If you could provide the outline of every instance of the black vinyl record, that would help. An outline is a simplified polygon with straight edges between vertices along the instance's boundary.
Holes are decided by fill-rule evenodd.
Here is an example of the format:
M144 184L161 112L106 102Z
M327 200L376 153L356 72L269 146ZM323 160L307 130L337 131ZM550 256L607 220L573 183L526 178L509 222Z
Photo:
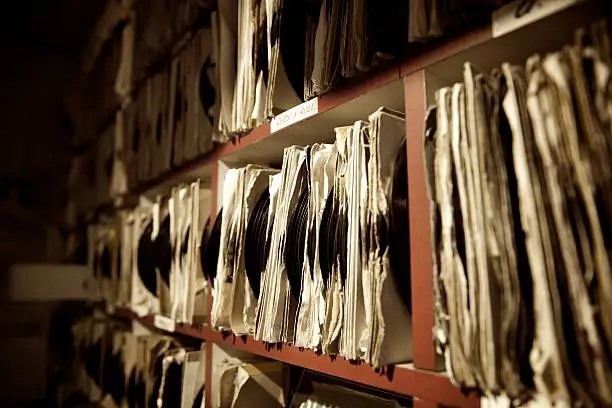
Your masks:
M116 246L116 252L117 254L116 259L117 275L120 276L122 275L122 271L123 267L122 262L122 258L123 254L122 253L122 246L119 242Z
M137 258L137 263L139 276L144 286L153 296L157 296L157 277L155 265L155 246L151 239L152 229L152 223L149 222L140 237L138 245Z
M269 70L268 57L267 30L267 24L259 24L253 35L253 65L257 76L262 72L264 84L268 87Z
M146 386L144 382L141 370L140 370L135 367L131 370L129 377L126 390L127 403L130 408L146 408Z
M100 271L103 277L110 279L112 276L112 266L111 253L109 247L109 242L104 242L101 254L100 255Z
M164 218L160 225L159 231L154 243L155 253L155 259L154 257L155 266L159 272L162 280L168 287L170 284L170 276L172 257L172 248L170 242L170 216L168 213Z
M206 279L213 285L217 272L217 266L219 254L222 219L222 208L218 213L210 233L207 233L207 228L203 230L200 252L200 260L203 273Z
M70 257L72 261L78 264L87 264L88 256L89 240L86 228L85 229L82 225L78 225L75 233L77 241L76 247L73 253Z
M199 98L203 110L212 128L215 125L214 108L217 97L217 91L211 81L209 75L209 71L214 72L216 65L212 58L212 54L209 54L204 61L204 62L200 69L199 76Z
M406 141L404 140L394 162L393 169L393 177L390 196L389 223L389 237L388 242L389 256L393 274L397 288L404 303L407 309L411 311L411 297L410 252L409 226L408 211L408 193L406 145Z
M306 40L305 36L307 12L307 1L298 1L284 0L280 10L273 17L271 40L273 45L280 39L279 63L283 64L287 78L296 96L303 100L304 75L305 61L305 48ZM276 29L276 24L280 24L280 30ZM278 32L279 38L274 34Z
M284 254L286 267L291 293L295 300L299 300L301 291L303 265L304 263L304 252L305 248L308 217L309 193L306 185L304 183L295 207L289 219L286 236L286 242Z
M320 226L319 247L319 260L325 287L329 285L329 278L335 264L340 274L341 280L341 284L344 286L346 280L347 270L347 238L348 218L346 212L340 210L340 206L338 198L332 188L327 198L323 212Z
M98 251L96 247L93 252L93 262L92 260L93 266L93 273L94 277L98 278L99 277L101 273L100 256L98 253Z
M138 397L137 386L138 376L136 368L132 368L129 375L128 379L126 392L127 402L129 408L134 408L138 406Z
M146 407L147 395L146 383L142 372L139 372L137 376L136 383L136 398L137 406L144 408Z
M348 265L348 215L346 210L341 210L337 198L334 199L334 204L337 208L337 220L334 238L334 259L337 259L339 272L342 286L344 287L346 282Z
M333 199L334 189L332 188L326 200L322 215L320 226L319 247L319 262L325 287L328 287L329 281L333 266L334 254L333 238L335 234L337 219L337 213L334 213L334 197Z
M204 272L204 259L206 249L206 245L210 234L210 226L211 218L207 217L200 239L200 250L199 252L201 277L207 278Z
M85 348L84 353L84 361L85 371L89 377L93 380L95 384L100 385L101 383L100 378L101 370L101 358L102 354L101 339L97 340Z
M201 408L202 406L204 394L204 386L201 386L196 396L192 405L192 408Z
M162 406L167 407L180 407L181 403L182 385L182 366L174 361L167 368L164 386L162 392ZM157 408L157 400L160 395L160 388L162 384L163 368L163 362L164 356L158 356L155 362L153 373L154 379L153 384L154 384L151 395L149 397L148 408Z
M100 386L101 384L101 390L103 394L110 394L111 384L109 372L111 375L114 370L111 364L111 348L106 340L101 348L102 358L101 365L102 363Z
M260 291L261 275L266 268L270 246L270 242L267 238L268 224L268 217L270 202L270 196L267 188L262 193L255 205L248 221L245 239L245 267L248 280L251 288L256 298L259 298Z
M313 224L309 233L308 240L307 255L309 260L310 270L311 279L314 279L314 269L316 254L316 243L317 241L315 225Z
M122 357L120 352L113 352L111 343L106 347L104 362L104 370L103 389L104 393L110 394L117 405L120 405L125 393L125 387L126 381Z

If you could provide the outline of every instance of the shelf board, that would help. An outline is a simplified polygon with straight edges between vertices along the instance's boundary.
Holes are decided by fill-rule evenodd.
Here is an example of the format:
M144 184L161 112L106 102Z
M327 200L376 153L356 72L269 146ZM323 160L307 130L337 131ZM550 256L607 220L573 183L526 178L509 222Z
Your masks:
M341 357L332 357L285 344L266 344L255 340L249 336L238 337L232 334L218 332L207 326L197 327L178 323L172 333L160 329L155 323L155 316L151 315L140 317L130 310L126 309L117 309L112 315L119 318L136 321L149 328L173 335L179 335L214 343L218 345L228 347L346 380L401 395L435 401L447 406L467 408L474 408L479 407L479 399L474 395L464 395L461 390L453 386L445 374L436 372L415 369L411 364L404 364L392 366L378 372L366 363L360 362L351 362Z
M366 363L360 362L351 362L341 357L334 357L316 353L311 350L303 349L285 344L279 344L269 345L255 340L249 336L237 337L231 334L221 333L206 327L207 335L207 340L223 346L227 346L271 359L368 386L398 394L437 402L445 406L462 407L468 408L479 407L479 399L475 395L465 396L461 390L452 385L446 374L415 369L411 364L404 364L392 366L378 372Z
M120 308L115 310L111 315L112 316L124 320L135 321L150 329L162 332L165 334L179 335L205 341L209 338L208 333L210 331L203 326L198 326L183 324L176 324L173 332L171 332L164 330L155 324L155 315L139 316L136 313L129 309Z

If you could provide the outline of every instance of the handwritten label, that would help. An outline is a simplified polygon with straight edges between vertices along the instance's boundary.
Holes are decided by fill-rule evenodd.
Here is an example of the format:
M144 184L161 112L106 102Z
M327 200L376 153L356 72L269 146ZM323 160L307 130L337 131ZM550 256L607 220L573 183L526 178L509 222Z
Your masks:
M584 0L537 0L531 7L524 5L529 2L522 0L516 0L502 7L493 13L492 18L492 32L493 38L499 37L565 9Z
M175 330L175 322L171 319L167 317L160 315L155 315L154 318L154 326L159 329L169 332L174 332Z
M270 125L271 134L307 118L317 114L318 112L318 98L314 98L290 109L278 115L271 120Z

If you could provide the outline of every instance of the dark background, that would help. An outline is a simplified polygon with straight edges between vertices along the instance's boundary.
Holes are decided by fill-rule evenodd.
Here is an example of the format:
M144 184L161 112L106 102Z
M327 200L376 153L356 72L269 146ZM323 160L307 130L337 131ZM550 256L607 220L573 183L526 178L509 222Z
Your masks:
M11 262L61 260L61 229L71 146L74 128L66 107L66 94L82 80L80 65L81 56L97 20L105 8L106 0L35 0L7 2L0 14L0 157L0 274Z
M51 406L50 401L43 398L50 388L49 378L58 378L56 364L48 351L48 327L60 328L51 321L57 305L49 302L7 302L4 295L9 277L8 266L16 262L60 261L64 257L62 240L70 156L74 129L67 106L66 95L85 80L80 67L83 52L88 43L96 22L106 6L106 0L20 0L4 3L0 16L0 294L0 406Z

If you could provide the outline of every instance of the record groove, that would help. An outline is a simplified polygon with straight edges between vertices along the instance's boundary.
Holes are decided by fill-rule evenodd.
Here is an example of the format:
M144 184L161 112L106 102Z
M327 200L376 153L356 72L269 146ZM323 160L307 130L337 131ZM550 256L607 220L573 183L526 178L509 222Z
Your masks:
M139 276L144 286L152 295L157 296L157 277L154 259L155 259L155 246L151 239L152 231L153 230L152 223L149 221L139 239L137 254L137 263Z
M223 210L220 209L214 223L209 235L206 228L203 232L201 244L200 261L203 273L205 277L214 287L214 283L217 273L217 266L219 254L222 219Z
M304 255L308 217L309 194L306 185L303 185L297 203L289 220L286 237L286 244L284 254L287 273L292 295L296 300L300 299L302 275L304 260Z
M249 284L256 298L259 298L261 279L261 275L266 268L270 247L270 242L267 238L268 224L268 217L270 202L270 197L268 189L263 191L255 205L248 221L245 239L245 268Z
M348 260L348 215L345 208L344 211L340 211L340 204L335 196L334 203L337 213L337 221L335 231L333 244L334 252L333 251L334 257L332 261L333 262L337 261L338 268L342 286L345 286L347 276Z
M170 285L170 275L172 259L172 250L170 236L170 216L168 213L164 218L160 226L159 231L154 243L155 252L154 255L154 262L156 267L160 274L160 276L164 283L168 286Z
M105 241L103 244L102 252L100 256L101 272L103 277L110 279L112 276L112 268L111 253L109 247L109 243Z
M334 200L333 198L334 192L333 186L327 197L323 211L320 225L319 248L319 262L325 288L328 287L330 275L332 271L334 255L333 237L335 234L337 219L337 213L334 213Z

